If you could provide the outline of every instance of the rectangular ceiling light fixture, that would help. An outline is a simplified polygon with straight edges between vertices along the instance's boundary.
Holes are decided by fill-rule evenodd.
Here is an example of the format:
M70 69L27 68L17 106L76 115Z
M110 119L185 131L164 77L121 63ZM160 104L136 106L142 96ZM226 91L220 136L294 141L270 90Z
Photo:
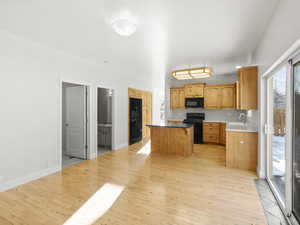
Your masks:
M202 67L198 68L194 68L182 70L178 70L172 71L172 75L175 79L180 80L197 79L206 78L210 77L213 73L212 68L208 67Z

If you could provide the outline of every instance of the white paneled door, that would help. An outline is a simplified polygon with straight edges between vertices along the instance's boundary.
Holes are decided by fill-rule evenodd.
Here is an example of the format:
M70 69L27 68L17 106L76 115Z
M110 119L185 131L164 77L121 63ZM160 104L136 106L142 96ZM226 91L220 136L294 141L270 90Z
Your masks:
M86 159L86 118L86 86L75 86L73 87L67 87L65 91L66 117L65 121L66 131L66 155L78 158Z

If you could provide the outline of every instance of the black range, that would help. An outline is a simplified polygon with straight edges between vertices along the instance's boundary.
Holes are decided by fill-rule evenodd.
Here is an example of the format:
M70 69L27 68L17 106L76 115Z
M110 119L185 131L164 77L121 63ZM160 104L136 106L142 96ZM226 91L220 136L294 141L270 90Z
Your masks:
M194 144L203 144L203 120L205 120L205 113L188 113L186 114L186 118L183 122L183 123L190 124L194 125Z

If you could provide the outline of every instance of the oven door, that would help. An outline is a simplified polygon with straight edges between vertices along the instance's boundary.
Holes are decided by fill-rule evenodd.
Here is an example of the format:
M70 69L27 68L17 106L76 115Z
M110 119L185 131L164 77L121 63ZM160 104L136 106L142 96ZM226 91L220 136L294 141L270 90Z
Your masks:
M188 108L203 108L204 106L204 98L186 98L185 101L185 107Z

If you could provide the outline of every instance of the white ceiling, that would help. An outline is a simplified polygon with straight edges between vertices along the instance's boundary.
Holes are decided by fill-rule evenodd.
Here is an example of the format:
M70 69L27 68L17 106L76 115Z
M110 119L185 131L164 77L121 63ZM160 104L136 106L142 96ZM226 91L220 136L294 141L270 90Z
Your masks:
M212 66L217 74L225 74L235 71L235 65L251 63L251 56L259 42L265 30L279 0L150 0L40 0L1 0L0 5L0 28L66 52L102 63L106 60L113 64L120 61L146 68L158 66L162 68L174 69L192 65L201 65L206 64ZM137 18L138 24L137 32L131 37L121 37L114 33L109 23L116 16L127 9Z

